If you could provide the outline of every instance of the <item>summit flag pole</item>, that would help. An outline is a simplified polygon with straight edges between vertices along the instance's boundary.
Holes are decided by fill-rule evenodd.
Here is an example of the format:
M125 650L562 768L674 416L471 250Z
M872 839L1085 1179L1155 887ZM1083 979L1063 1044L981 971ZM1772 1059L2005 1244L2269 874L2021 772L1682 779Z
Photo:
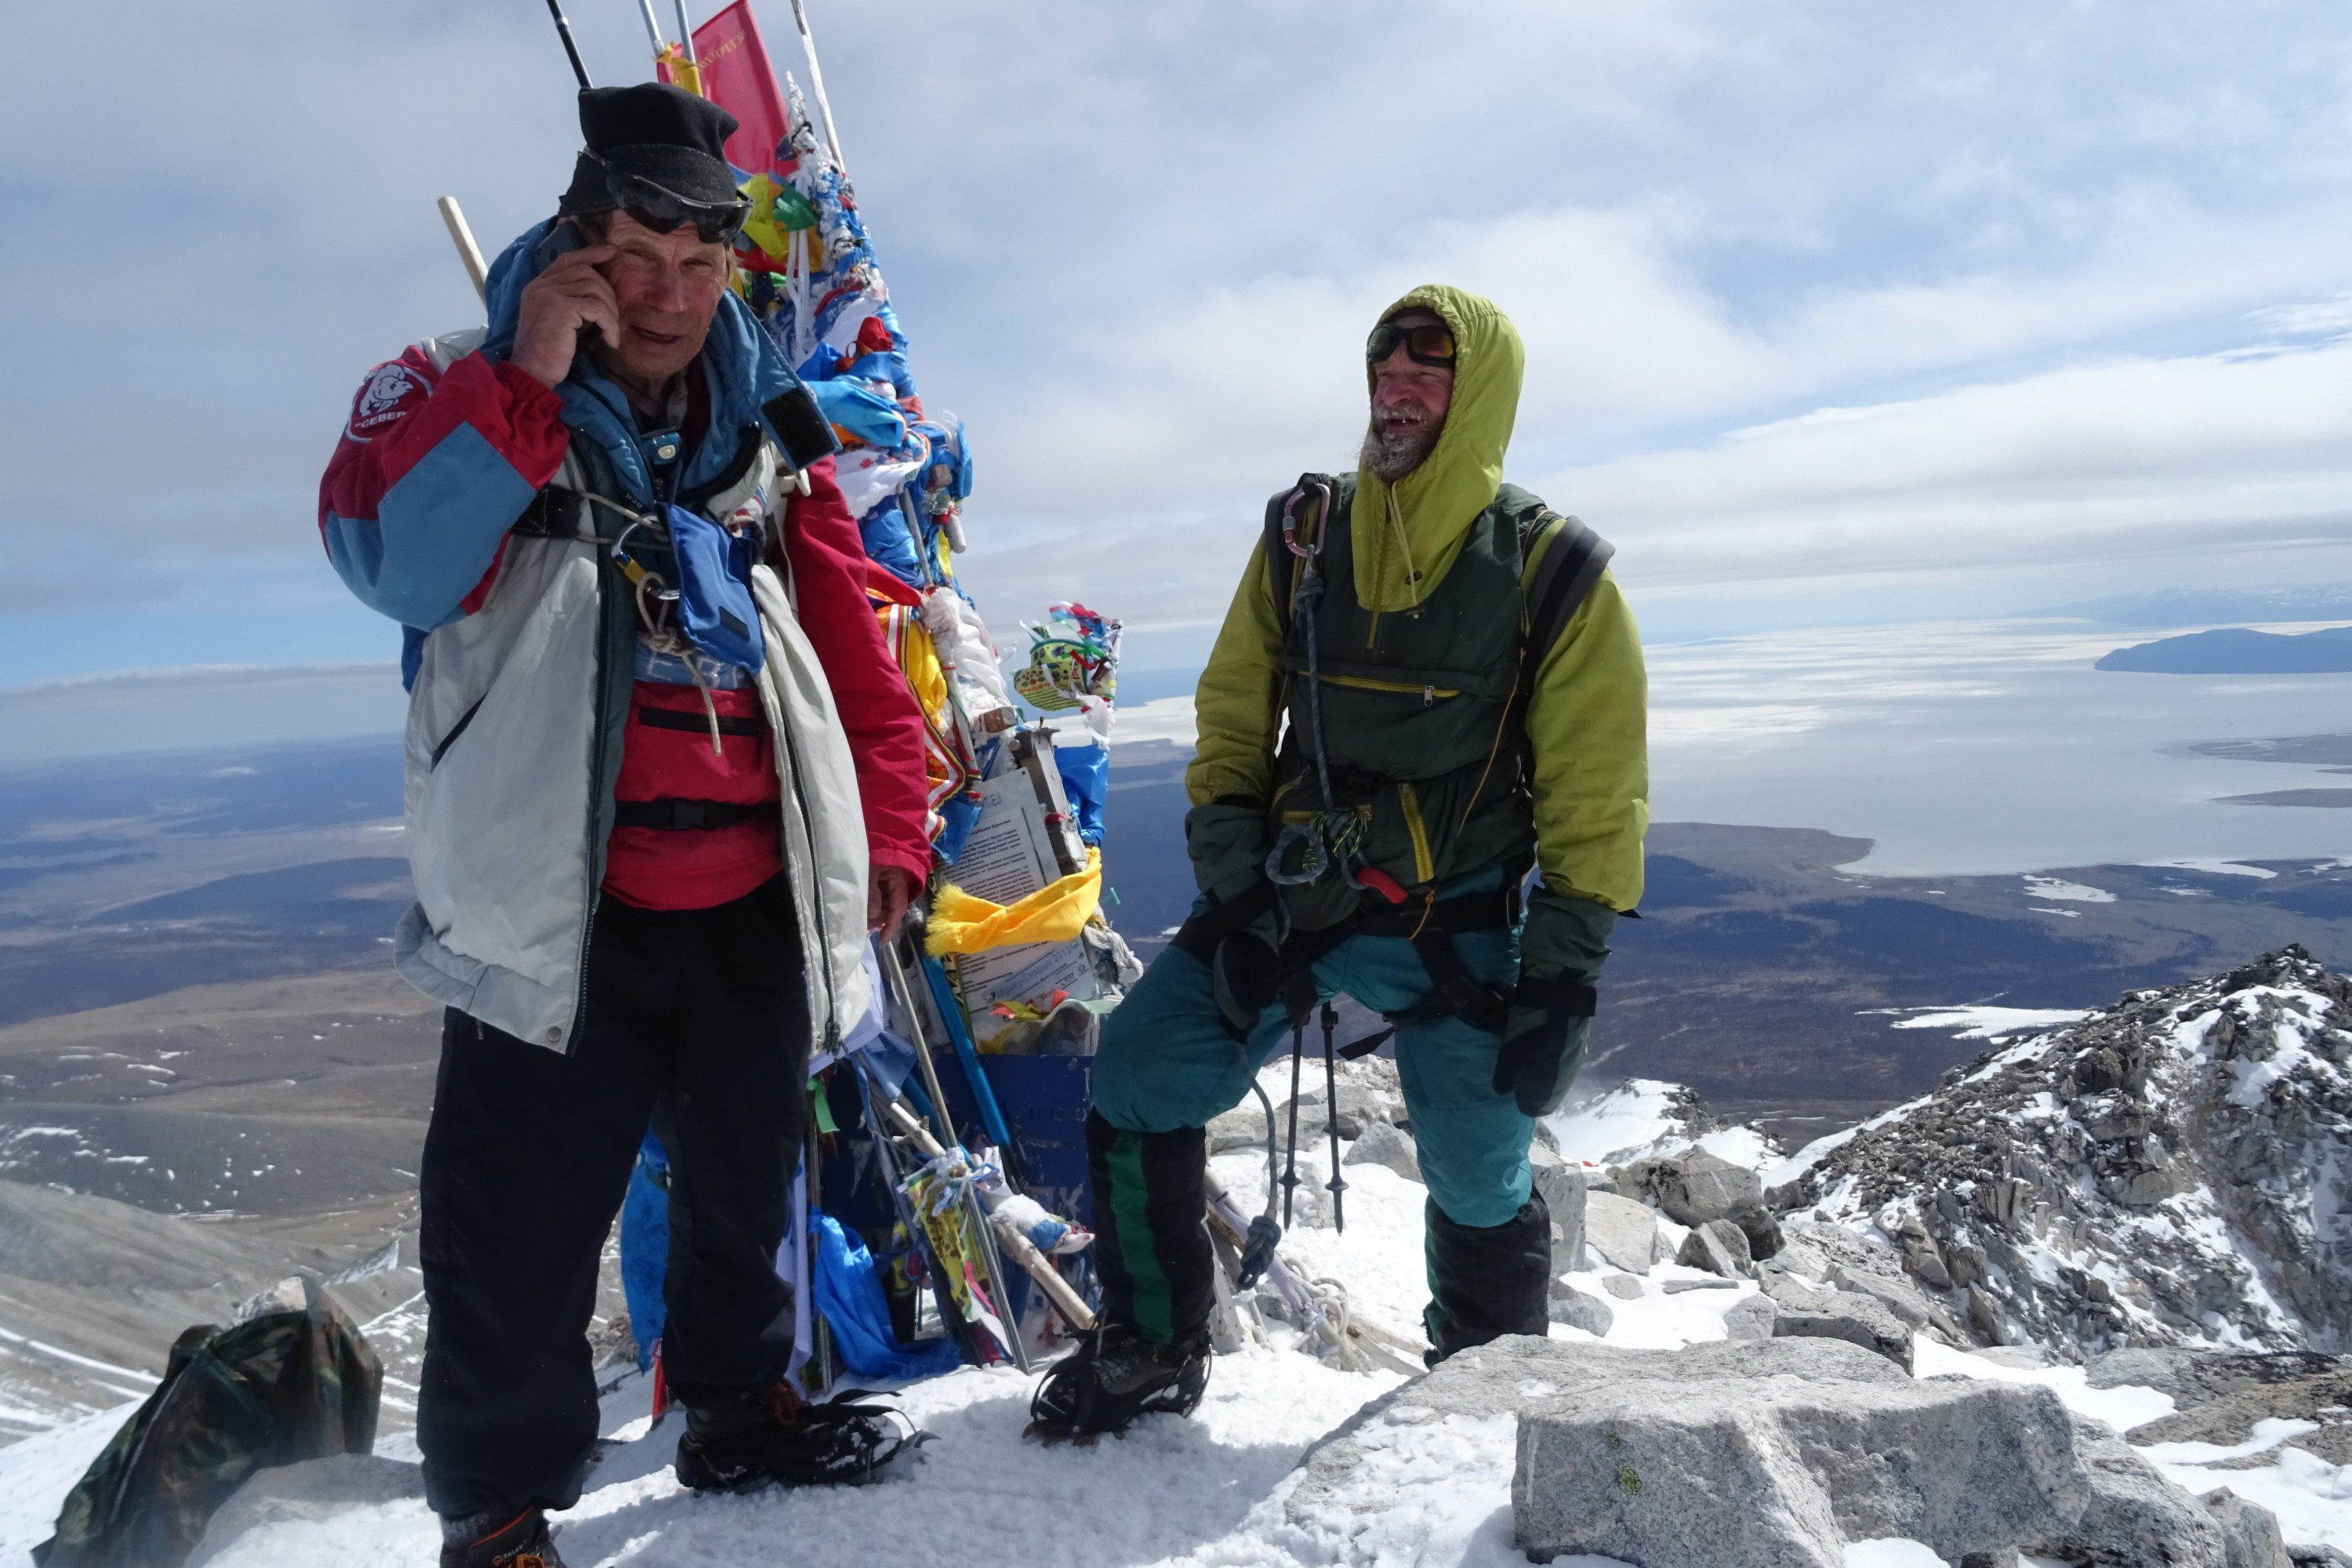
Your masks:
M654 54L657 58L662 54L667 41L661 32L650 0L640 0L641 10Z
M577 48L567 19L562 8L560 0L548 0L548 5L567 56L582 89L589 89L593 84Z
M824 84L815 47L806 16L804 0L793 0L793 8L811 77L811 83L823 121L834 163L846 179L846 169Z
M685 0L674 0L674 5L681 44L687 62L690 65L698 65L698 58L697 54L692 31L689 26Z
M479 298L486 301L486 285L487 270L483 258L455 196L443 195L436 204L465 268Z

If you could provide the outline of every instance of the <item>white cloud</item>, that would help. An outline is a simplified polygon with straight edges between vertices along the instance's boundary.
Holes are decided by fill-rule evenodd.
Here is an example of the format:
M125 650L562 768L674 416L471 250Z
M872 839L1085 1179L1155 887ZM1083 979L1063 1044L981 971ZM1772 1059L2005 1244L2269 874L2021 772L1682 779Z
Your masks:
M1761 574L1780 576L2199 550L2314 541L2352 542L2352 464L2347 464L2342 433L2352 425L2352 346L2252 358L2121 359L1864 409L1832 409L1733 433L1705 447L1633 456L1560 474L1549 482L1613 537L1638 543L1638 573L1659 578Z
M1531 374L1513 466L1619 537L1627 571L1659 586L1766 567L1907 572L1959 560L2172 560L2179 581L2210 574L2215 547L2335 536L2344 482L2318 432L2341 411L2340 363L2325 351L2227 363L2224 353L2338 332L2351 275L2345 40L2317 12L2163 1L1861 12L1822 0L1760 10L1727 0L1369 0L1359 5L972 6L935 0L877 8L814 2L841 132L931 400L968 417L981 462L969 571L997 620L1074 591L1139 625L1197 625L1219 615L1265 493L1304 468L1346 464L1361 417L1358 343L1381 303L1431 276L1490 291L1528 334ZM430 205L453 191L492 247L549 206L573 144L568 75L544 16L532 7L305 5L263 0L198 8L131 0L107 59L107 113L72 72L32 72L0 105L0 171L25 217L0 258L0 460L15 481L0 501L1 604L15 611L208 592L224 574L270 584L238 612L264 616L297 570L324 576L310 525L317 476L364 365L475 313ZM643 75L635 13L614 4L573 18L599 80ZM778 64L797 69L788 7L760 0Z

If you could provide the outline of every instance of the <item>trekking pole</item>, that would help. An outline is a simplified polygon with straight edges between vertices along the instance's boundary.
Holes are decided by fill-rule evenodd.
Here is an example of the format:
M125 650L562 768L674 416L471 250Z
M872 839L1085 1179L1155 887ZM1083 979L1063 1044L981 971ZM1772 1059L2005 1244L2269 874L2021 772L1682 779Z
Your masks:
M674 7L683 51L688 64L698 66L698 58L694 43L692 31L688 23L685 0L674 0Z
M845 165L822 78L815 47L805 14L804 0L793 0L793 8L811 76L813 91L817 100L833 161L844 179L847 178Z
M803 1226L803 1287L810 1293L812 1329L812 1364L816 1380L812 1392L821 1393L831 1386L838 1376L829 1324L822 1310L814 1310L816 1276L819 1264L814 1219L821 1208L821 1148L813 1099L824 1092L818 1079L812 1079L804 1094L803 1152L809 1221Z
M1298 1184L1296 1163L1298 1121L1298 1100L1301 1084L1304 1022L1295 1021L1293 1045L1293 1074L1288 1110L1287 1164L1280 1182L1283 1191L1283 1227L1286 1230L1292 1227L1295 1188Z
M478 298L486 304L487 267L456 197L445 195L438 198L436 205Z
M920 962L981 1115L982 1127L1009 1160L1015 1157L1010 1132L979 1058L977 1048L963 1023L961 1013L943 966L925 953Z
M937 1124L940 1144L958 1142L919 1011L899 959L895 940L887 937L879 940L879 952L900 1007L906 1017L919 1067Z
M570 26L561 5L561 0L548 0L548 5L565 51L581 88L584 90L591 88L593 84L577 48Z
M1333 1223L1335 1233L1344 1232L1342 1195L1348 1185L1341 1175L1336 1086L1336 1058L1333 1044L1338 1015L1332 1005L1327 1002L1322 1005L1320 1016L1327 1078L1327 1122L1331 1159L1331 1180L1326 1184L1332 1196Z
M1000 1321L1004 1328L1008 1349L1019 1371L1027 1375L1032 1370L1018 1318L1012 1307L1009 1279L998 1244L997 1233L979 1194L976 1175L967 1175L967 1219L975 1231L997 1300Z

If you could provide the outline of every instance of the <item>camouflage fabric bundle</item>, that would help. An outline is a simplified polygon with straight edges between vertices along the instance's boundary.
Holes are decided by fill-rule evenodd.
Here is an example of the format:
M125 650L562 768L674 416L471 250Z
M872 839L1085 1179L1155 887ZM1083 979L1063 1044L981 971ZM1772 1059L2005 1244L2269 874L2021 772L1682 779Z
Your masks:
M35 1562L51 1568L180 1568L198 1543L216 1509L257 1469L346 1453L368 1454L375 1437L382 1366L357 1330L310 1279L303 1279L300 1306L265 1310L230 1327L199 1325L186 1330L173 1346L163 1380L67 1496L53 1539L33 1549ZM292 1298L289 1279L280 1299Z

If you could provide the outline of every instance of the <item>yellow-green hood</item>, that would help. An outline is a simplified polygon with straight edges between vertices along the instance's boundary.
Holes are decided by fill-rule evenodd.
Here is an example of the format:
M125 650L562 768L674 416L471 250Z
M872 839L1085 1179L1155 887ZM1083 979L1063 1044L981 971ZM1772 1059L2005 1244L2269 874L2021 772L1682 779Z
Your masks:
M1433 592L1453 564L1474 519L1491 504L1501 479L1523 380L1524 346L1513 324L1493 302L1476 295L1444 285L1424 285L1412 289L1381 313L1381 321L1412 306L1434 310L1450 325L1456 343L1455 376L1452 402L1444 429L1428 460L1392 486L1359 468L1350 521L1356 595L1364 606L1381 612L1408 609Z

